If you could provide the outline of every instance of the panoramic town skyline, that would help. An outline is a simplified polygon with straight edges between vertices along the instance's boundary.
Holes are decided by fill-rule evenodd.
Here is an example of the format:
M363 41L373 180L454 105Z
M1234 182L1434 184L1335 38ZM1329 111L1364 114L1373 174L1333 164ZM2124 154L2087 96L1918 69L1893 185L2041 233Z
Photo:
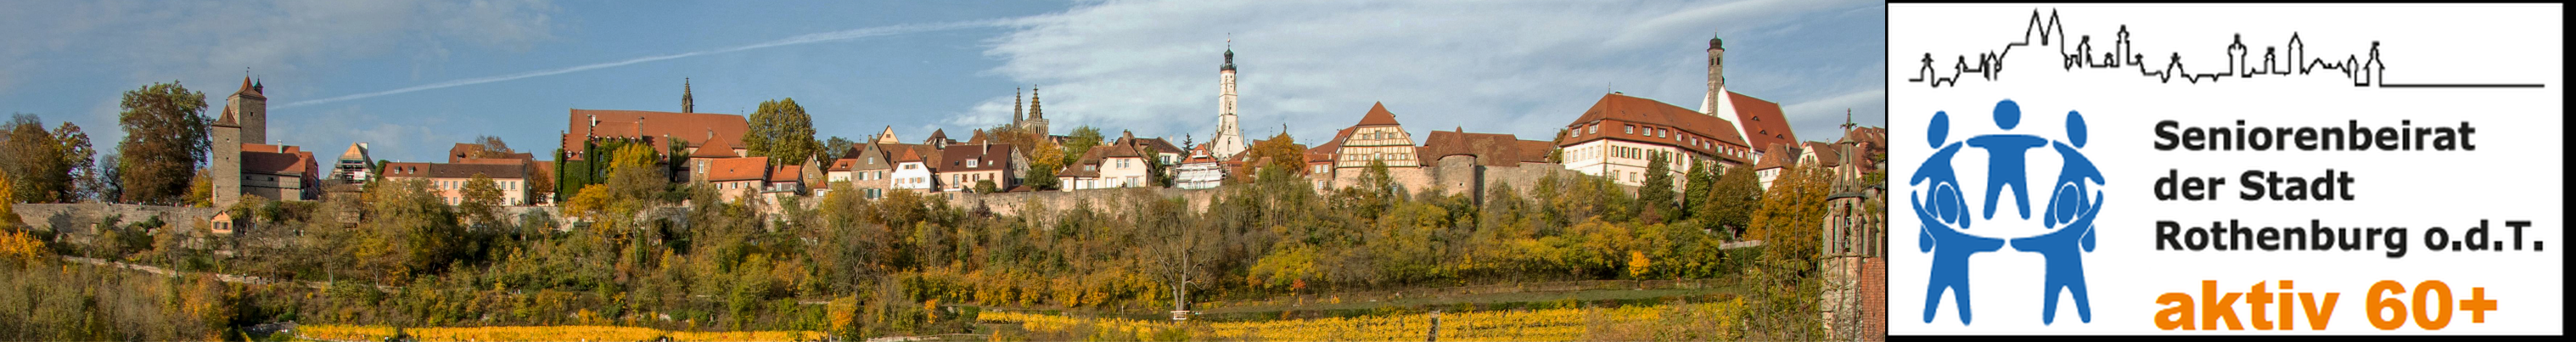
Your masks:
M759 101L793 97L813 114L818 139L838 136L858 141L890 125L900 136L915 137L937 130L965 131L1009 123L1013 88L1042 88L1058 132L1083 126L1206 143L1216 128L1217 68L1231 38L1240 71L1243 134L1262 140L1286 126L1300 142L1320 142L1382 102L1413 131L1463 129L1543 140L1609 90L1691 108L1703 97L1704 41L1713 35L1728 40L1729 89L1779 103L1804 141L1838 137L1846 107L1862 126L1884 126L1883 44L1800 44L1804 41L1884 40L1884 6L1876 3L1737 1L1733 2L1569 3L1010 3L991 7L835 8L878 5L823 3L750 8L663 9L640 15L592 4L202 3L142 7L117 3L29 4L63 10L13 12L2 27L31 34L1 39L0 88L0 109L93 127L100 141L116 141L116 96L141 85L175 80L208 96L210 118L241 76L257 77L271 99L272 141L332 151L351 143L370 143L378 160L436 160L450 145L482 135L500 136L518 150L550 155L566 109L678 111L682 80L687 78L699 112L749 114ZM23 17L46 11L70 15Z

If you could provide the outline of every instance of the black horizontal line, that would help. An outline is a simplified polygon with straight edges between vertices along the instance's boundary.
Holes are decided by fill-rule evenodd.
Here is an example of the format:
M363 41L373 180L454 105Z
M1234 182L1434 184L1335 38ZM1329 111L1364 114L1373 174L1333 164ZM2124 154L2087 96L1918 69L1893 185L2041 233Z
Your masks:
M2383 83L2378 85L2380 87L2403 88L2538 88L2545 86L2542 84L2395 84Z

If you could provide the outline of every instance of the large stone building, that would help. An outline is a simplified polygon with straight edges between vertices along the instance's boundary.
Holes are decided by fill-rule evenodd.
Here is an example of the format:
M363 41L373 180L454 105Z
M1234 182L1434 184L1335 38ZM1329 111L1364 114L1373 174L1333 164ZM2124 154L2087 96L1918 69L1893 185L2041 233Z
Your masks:
M461 204L466 200L464 190L475 176L482 176L493 180L496 187L503 192L498 205L511 206L530 204L529 200L533 193L527 183L528 173L534 170L524 163L448 163L393 162L385 164L382 176L387 180L423 181L444 203L452 205Z
M267 143L266 126L267 112L263 86L246 77L238 90L227 98L222 114L209 128L210 142L209 178L213 181L211 199L217 207L227 206L240 200L240 196L253 195L278 200L311 200L319 197L321 175L329 171L320 168L311 153L294 146Z
M1542 170L1559 171L1564 170L1547 159L1555 144L1549 141L1521 140L1509 134L1469 133L1457 128L1452 131L1431 131L1426 136L1424 145L1417 152L1431 164L1426 166L1431 178L1430 186L1445 190L1449 193L1467 195L1473 203L1482 204L1489 184L1498 180L1527 186L1529 180L1505 175L1533 174L1523 170Z
M1422 164L1411 134L1406 132L1396 118L1382 103L1375 103L1356 125L1338 131L1332 139L1308 151L1315 153L1330 153L1329 167L1319 167L1309 171L1309 175L1322 190L1355 185L1373 163L1382 163L1390 169L1390 176L1401 179L1420 178ZM1398 183L1419 183L1399 181Z
M1609 177L1618 184L1635 186L1642 184L1654 156L1663 155L1675 180L1704 162L1719 167L1751 163L1755 155L1727 120L1656 101L1614 93L1606 95L1565 129L1565 136L1557 138L1564 167L1590 175Z

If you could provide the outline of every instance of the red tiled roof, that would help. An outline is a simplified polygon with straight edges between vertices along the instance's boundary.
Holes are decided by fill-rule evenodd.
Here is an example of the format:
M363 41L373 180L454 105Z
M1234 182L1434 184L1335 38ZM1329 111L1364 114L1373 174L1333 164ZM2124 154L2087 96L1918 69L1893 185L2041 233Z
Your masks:
M1432 131L1426 138L1425 144L1417 151L1424 161L1435 161L1443 157L1454 155L1465 155L1477 157L1478 164L1489 166L1516 166L1523 162L1545 162L1546 149L1552 149L1554 144L1544 141L1530 141L1520 140L1509 134L1471 133L1453 131ZM1533 154L1522 150L1527 146L1533 146L1525 143L1534 143L1542 148L1535 153L1536 159L1529 159Z
M1382 102L1378 102L1365 114L1357 126L1373 126L1400 125L1394 117L1394 115L1385 108Z
M800 181L802 168L800 165L791 165L781 165L774 169L770 170L767 181L770 182L796 182Z
M736 146L749 128L744 116L727 114L658 112L651 111L570 109L568 129L562 145L567 153L577 156L583 152L582 141L587 137L612 137L645 138L652 142L657 151L669 151L670 140L674 139L688 141L691 145L710 146ZM592 127L590 120L595 116L598 121L597 127Z
M1571 137L1561 137L1559 146L1570 146L1600 139L1613 139L1676 146L1701 154L1745 163L1748 158L1727 154L1717 149L1690 143L1691 138L1678 134L1688 134L1715 141L1719 144L1743 147L1748 146L1729 121L1692 110L1652 100L1613 93L1606 95L1569 126L1567 133ZM1668 128L1680 131L1670 136L1654 136L1654 128ZM1625 130L1627 125L1635 125L1640 129L1633 134ZM1584 130L1595 123L1602 125L1597 132Z
M1780 144L1772 144L1762 150L1764 158L1755 164L1755 170L1762 170L1786 167L1796 159L1798 152L1792 145Z
M1009 144L954 145L943 151L940 164L931 166L941 173L952 172L1006 170L1009 166L1010 156L1016 147ZM967 160L976 160L975 165L966 165Z
M317 167L311 153L303 151L294 146L284 146L244 143L242 147L241 159L243 172L274 174L307 174Z
M1767 146L1771 144L1795 144L1799 141L1783 114L1780 106L1776 103L1729 91L1730 97L1739 123L1744 127L1744 136L1749 146Z
M1804 150L1816 154L1819 164L1824 167L1834 167L1840 165L1840 157L1839 153L1840 149L1831 144L1810 141L1812 142L1803 142Z
M767 169L767 157L745 157L743 158L714 158L708 159L707 170L698 170L706 174L707 181L719 182L723 181L762 180L769 178L764 173Z

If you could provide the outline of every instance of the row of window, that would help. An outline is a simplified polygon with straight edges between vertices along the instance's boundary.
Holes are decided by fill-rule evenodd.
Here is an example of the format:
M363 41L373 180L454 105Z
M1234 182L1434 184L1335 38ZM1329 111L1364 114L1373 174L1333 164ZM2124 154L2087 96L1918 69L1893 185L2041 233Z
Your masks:
M462 189L469 181L461 181L449 180L447 181L434 181L434 185L437 189L446 190L455 190ZM495 181L501 190L516 190L520 181L507 180Z
M1755 157L1746 150L1720 144L1712 140L1677 132L1667 128L1649 127L1640 128L1638 125L1624 125L1623 131L1627 134L1658 138L1669 138L1687 145L1718 152L1724 154L1741 158L1751 158ZM1600 123L1596 123L1577 130L1571 134L1599 134Z

